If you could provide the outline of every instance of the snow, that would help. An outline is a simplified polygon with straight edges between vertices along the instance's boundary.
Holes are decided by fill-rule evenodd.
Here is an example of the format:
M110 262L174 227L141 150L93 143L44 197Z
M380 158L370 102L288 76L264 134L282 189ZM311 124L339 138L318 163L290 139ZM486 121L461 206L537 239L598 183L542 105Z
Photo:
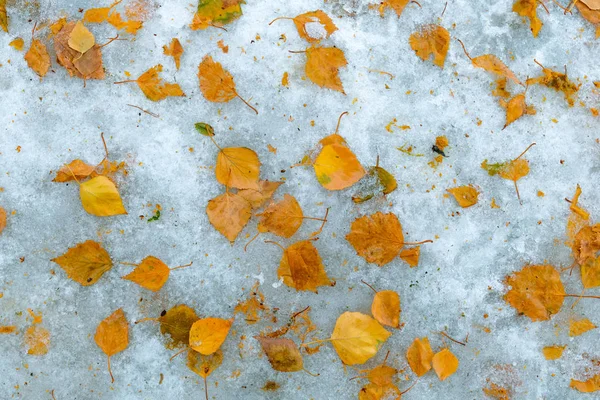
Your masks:
M404 398L482 398L487 381L511 387L516 399L579 398L569 386L570 378L587 378L598 355L598 329L572 339L567 336L570 317L587 317L597 324L600 307L594 300L568 301L552 321L533 323L503 302L503 277L529 263L545 263L567 268L573 260L564 243L568 204L578 182L584 191L580 201L597 221L600 215L598 120L588 111L600 101L591 81L599 80L596 55L600 49L592 27L575 11L570 16L548 1L549 14L537 7L544 26L537 40L507 1L450 1L442 18L443 1L408 5L399 20L390 9L383 18L365 2L308 0L301 2L247 1L242 18L222 29L189 30L195 6L191 1L153 0L155 8L137 36L126 35L102 49L108 78L86 83L71 77L53 60L52 69L42 81L27 67L22 54L7 46L18 35L29 44L33 21L82 18L79 9L108 6L110 2L41 0L20 5L9 1L10 35L0 31L0 203L9 213L8 226L0 237L0 325L16 325L20 333L0 336L0 398L26 399L68 399L199 399L204 389L201 379L186 368L184 355L172 360L156 323L132 323L184 302L203 316L232 317L235 305L246 298L257 279L270 307L278 307L279 326L308 305L320 338L329 338L337 317L344 311L370 312L372 291L360 283L361 279L381 290L394 289L401 295L403 329L396 331L364 369L380 364L389 350L388 364L403 371L399 385L404 390L413 382L403 354L415 337L429 336L433 349L443 348L441 329L461 341L469 334L467 347L445 341L461 362L457 373L441 383L430 371ZM329 220L316 244L335 287L302 294L278 282L276 271L282 250L262 241L270 238L286 246L318 229L318 221L306 221L291 241L263 235L244 252L244 245L257 230L253 219L233 246L210 226L204 210L208 201L225 190L214 178L215 145L194 131L194 123L202 121L213 125L220 146L247 146L260 154L262 179L285 180L274 196L295 195L307 216L321 217L330 206ZM211 398L354 399L366 381L353 378L358 372L344 368L330 344L314 356L304 355L305 368L319 377L304 373L286 374L273 371L253 337L272 322L247 325L239 313L223 349L226 360L208 379ZM329 193L319 185L311 168L293 167L320 139L333 132L341 112L348 111L339 131L365 167L379 163L398 178L399 188L386 198L355 205L350 199L357 189ZM461 39L472 56L491 53L501 58L522 80L542 74L534 60L561 72L566 64L570 78L582 83L575 107L569 109L561 94L540 86L528 87L527 100L537 108L537 115L525 116L502 131L505 113L491 93L495 77L472 66L456 39ZM76 157L95 165L103 159L100 132L105 134L111 159L127 161L129 174L118 181L128 215L108 218L91 217L81 208L76 184L52 183L53 171ZM420 265L412 269L398 259L381 268L357 256L345 237L354 218L380 210L398 214L408 241L435 240L422 247ZM317 87L304 77L305 55L288 53L308 47L287 19L268 25L277 16L292 16L322 8L340 29L322 43L344 50L349 65L339 71L347 95ZM82 287L49 260L88 239L101 241L116 264L94 286ZM257 116L238 99L222 104L206 102L198 88L197 65L207 53L233 74L239 94L259 110ZM130 323L130 347L110 359L116 382L111 385L104 355L92 340L98 322L122 306ZM452 39L444 70L417 58L408 45L408 38L421 24L440 23L450 31ZM118 262L138 262L152 254L171 266L195 262L190 268L175 271L157 295L120 278L132 269ZM113 85L160 63L164 80L179 83L187 96L155 103L146 99L135 84ZM495 162L516 158L532 142L538 143L526 154L532 172L518 182L523 203L519 205L512 182L489 176L479 165L485 159ZM27 356L21 336L31 323L26 309L43 313L43 326L51 332L51 348L46 356ZM482 191L478 204L466 210L444 196L446 188L472 183ZM450 141L443 163L434 170L427 164L435 155L430 148L440 134ZM161 49L177 36L185 49L179 71ZM582 292L578 271L562 274L568 294ZM545 361L542 347L567 343L562 359ZM100 44L116 34L109 25L88 25ZM395 148L411 144L423 157L409 157ZM156 203L162 206L161 220L150 223L138 216L152 217ZM269 379L282 385L275 393L260 390ZM393 119L411 129L387 131L384 127ZM127 105L136 105L160 115L157 119ZM282 74L289 72L289 89L281 85ZM226 55L216 45L220 39L230 48ZM46 30L36 36L48 43ZM502 208L490 208L492 197ZM391 77L371 70L388 71Z

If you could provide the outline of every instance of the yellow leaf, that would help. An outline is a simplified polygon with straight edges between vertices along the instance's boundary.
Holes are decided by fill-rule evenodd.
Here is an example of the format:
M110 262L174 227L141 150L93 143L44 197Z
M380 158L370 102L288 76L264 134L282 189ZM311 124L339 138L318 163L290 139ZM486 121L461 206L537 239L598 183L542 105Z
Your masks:
M477 204L478 200L479 193L473 186L469 185L470 186L461 186L453 188L447 189L454 197L458 204L463 208L467 208Z
M326 273L320 256L318 251L310 240L305 240L293 244L284 250L278 270L278 277L283 279L284 284L299 291L310 291L317 292L318 287L332 284Z
M94 285L103 274L112 268L112 262L108 253L100 244L94 241L88 240L71 248L64 254L51 260L61 266L66 272L68 277L84 286Z
M283 200L268 206L262 213L255 214L261 218L258 224L258 228L259 232L270 232L282 237L289 238L295 234L302 224L304 216L301 207L295 198L289 194L285 194Z
M86 10L85 15L84 13L83 21L89 23L102 23L107 21L109 13L113 7L104 7L102 8L94 8Z
M395 291L389 290L380 291L375 294L371 307L371 311L374 318L381 324L395 328L399 328L399 319L401 310L400 307L400 297Z
M233 21L240 17L242 14L241 4L245 2L242 0L199 0L197 10L193 18L192 24L189 26L193 30L203 30L211 26L216 27L220 27Z
M323 139L321 143L323 146L319 154L315 160L313 166L317 179L326 190L341 190L351 186L362 178L366 173L356 156L350 149L341 136L334 134Z
M525 94L518 94L509 100L506 104L506 122L503 129L518 119L525 114L530 115L536 114L536 109L532 106L528 106L525 101Z
M45 45L41 41L37 39L33 39L30 48L27 52L24 57L29 67L40 77L44 77L47 73L51 64L50 57L47 50Z
M160 326L161 335L169 334L170 340L165 346L170 349L183 346L188 346L189 342L189 334L192 326L199 318L194 310L185 304L179 304L168 310L164 311L158 319Z
M121 278L124 279L129 280L147 289L155 292L161 289L168 279L170 272L169 267L156 257L148 256L142 260L142 261L131 273Z
M203 355L210 355L214 353L218 350L225 340L233 323L233 319L225 320L226 319L208 317L198 320L191 327L189 339L189 344L192 349Z
M537 8L538 4L537 0L516 0L511 11L515 12L521 16L529 19L530 23L530 28L534 37L537 37L540 30L543 24L537 15Z
M439 379L443 381L456 372L459 362L455 355L446 348L444 348L439 352L434 355L432 359L432 365Z
M573 337L581 335L586 332L595 329L597 326L590 321L590 320L586 318L579 320L571 320L569 324L569 337Z
M431 361L432 363L433 353L428 338L424 337L425 338L416 338L407 350L406 357L411 370L418 376L422 376L432 368Z
M420 246L404 249L402 249L399 255L399 257L407 263L411 268L417 266L419 261L420 253Z
M0 235L5 228L6 228L7 220L7 214L4 208L0 207Z
M588 259L580 268L581 274L581 280L585 289L592 288L600 286L600 255L599 257L593 258Z
M367 315L357 312L345 312L337 319L336 324L330 339L335 350L343 363L349 365L363 364L377 353L378 349L387 339L392 334L386 330L374 319Z
M432 54L433 56L433 63L439 67L443 68L450 41L450 35L446 29L438 25L431 24L422 26L418 31L410 35L409 42L410 46L416 53L416 55L424 61L428 60Z
M583 393L591 393L600 390L600 373L592 377L586 381L578 381L571 378L570 387L579 391Z
M504 284L512 288L504 295L504 300L521 314L523 314L528 317L533 321L538 321L549 320L551 316L559 311L564 301L565 291L558 272L553 266L547 265L534 265L525 267L520 271L515 272L511 275L506 277Z
M180 60L182 55L184 51L182 46L180 42L177 38L173 38L169 45L170 46L164 45L163 50L164 54L168 56L172 56L175 62L176 68L178 71L180 67Z
M251 205L252 209L256 209L262 207L263 204L272 197L275 191L284 182L271 182L266 180L264 181L258 181L258 189L245 189L238 191L238 194L248 201Z
M259 342L271 365L274 370L282 372L295 372L303 370L303 359L297 346L291 339L285 338L275 338L260 336L254 336Z
M563 346L553 345L555 346L548 346L543 348L543 353L546 360L554 360L559 359L562 355L567 345Z
M307 60L305 67L305 72L308 78L314 83L320 86L341 92L345 94L341 80L339 76L339 68L347 65L343 51L334 47L310 47L306 49Z
M22 38L18 37L17 37L9 43L9 46L13 47L14 49L18 51L22 51L24 47L24 41Z
M0 0L0 28L6 32L8 32L8 24L9 22L7 13L6 8L6 0Z
M163 68L161 64L154 66L138 77L136 81L138 85L147 98L153 101L159 101L171 96L176 97L185 97L185 94L182 90L179 84L174 84L163 82L159 75Z
M377 176L379 182L383 189L382 191L384 195L390 194L397 189L397 182L394 176L386 170L378 166L374 166L373 170Z
M95 42L94 36L84 25L80 20L75 25L69 36L68 43L69 47L81 53L85 53L94 46Z
M250 203L238 194L225 193L209 201L206 210L209 220L213 227L222 234L231 242L235 241L237 236L248 222L251 216L251 207Z
M108 357L108 369L112 382L114 381L110 365L110 357L126 349L129 343L128 335L129 331L128 322L122 309L120 308L100 323L97 328L94 338L95 342Z
M121 198L113 182L105 176L98 176L80 184L80 195L83 208L90 214L98 216L110 216L122 214L127 214L122 202Z
M395 11L398 17L400 17L403 11L406 6L411 1L409 0L385 0L379 4L379 8L380 16L383 17L387 8L390 8Z
M220 150L217 156L217 161L215 171L217 181L225 186L240 189L250 189L259 190L258 184L261 164L257 154L251 149L244 147L228 147Z

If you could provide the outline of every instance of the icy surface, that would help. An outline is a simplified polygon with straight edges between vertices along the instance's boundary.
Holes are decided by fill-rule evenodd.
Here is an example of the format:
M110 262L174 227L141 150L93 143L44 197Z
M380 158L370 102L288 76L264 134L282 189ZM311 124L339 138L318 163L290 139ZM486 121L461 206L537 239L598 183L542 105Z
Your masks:
M0 335L0 399L50 399L52 389L56 399L203 399L203 381L188 370L182 356L169 361L174 352L166 349L156 324L132 322L185 302L203 316L231 317L238 301L245 300L257 279L269 306L279 308L279 325L284 325L290 315L310 305L320 338L329 338L337 317L344 311L370 312L372 292L359 282L363 280L380 289L394 289L401 295L403 325L364 367L373 368L390 351L389 364L406 372L399 375L401 390L412 384L404 353L415 337L429 336L434 348L442 348L441 330L469 343L465 347L447 342L460 361L458 372L442 383L431 371L404 397L408 399L481 399L489 381L511 388L517 399L563 399L584 396L568 388L570 378L589 377L598 354L599 329L569 339L567 326L571 317L588 317L598 325L599 303L583 299L571 310L571 299L550 322L533 323L503 302L503 277L526 264L547 262L561 268L571 265L570 249L564 246L568 204L578 182L583 190L582 202L594 218L600 218L598 122L587 108L599 106L591 85L598 77L599 45L592 28L577 12L567 16L549 1L550 16L537 7L544 25L537 40L507 1L450 1L442 19L443 1L408 5L400 20L389 10L384 19L364 1L247 1L241 18L223 30L190 31L195 0L158 0L139 34L103 48L107 80L82 83L56 64L41 82L9 43L16 36L24 37L27 49L34 21L81 18L81 10L110 3L82 0L10 2L11 34L0 32L0 204L10 213L7 227L0 237L0 325L17 325L19 334ZM274 198L289 192L297 198L306 215L319 217L331 206L329 221L316 245L336 286L313 293L296 291L278 283L276 271L282 251L258 239L244 252L244 244L257 228L253 219L233 246L210 226L205 211L206 202L224 190L214 179L215 146L193 130L195 121L211 123L222 146L248 146L260 154L262 179L285 180ZM304 357L306 370L321 375L274 373L253 337L272 322L248 325L239 313L224 347L225 362L209 379L209 394L216 399L354 399L364 383L351 368L345 371L331 345L324 345L319 353ZM329 193L319 185L311 168L292 168L321 138L333 132L339 113L348 110L339 130L365 167L377 162L397 177L399 189L386 198L355 205L350 199L357 189ZM566 64L570 77L583 83L575 108L568 108L561 94L539 86L528 88L528 101L539 110L504 129L504 111L490 93L495 78L471 65L455 38L463 40L472 56L491 53L501 58L522 79L542 73L534 60L561 72ZM112 159L127 161L129 174L118 182L129 215L107 218L89 216L81 207L76 185L52 183L53 171L76 157L95 165L104 157L99 134L104 131ZM399 258L381 269L359 257L344 238L354 218L379 210L397 213L408 240L435 239L422 247L420 266L411 269ZM277 16L292 16L322 8L340 29L323 43L343 49L349 64L340 74L347 95L317 87L304 77L305 55L287 52L307 47L289 19L267 24ZM82 287L49 260L88 238L101 241L116 264L94 286ZM206 101L198 88L197 66L207 53L233 74L239 92L260 111L258 116L236 99L222 105ZM111 360L116 382L111 385L104 356L92 338L99 322L122 306L130 323L130 346ZM453 36L444 70L417 58L408 45L408 36L422 24L440 22ZM172 266L195 262L192 267L175 272L157 295L119 278L132 270L119 261L138 262L152 254ZM154 103L146 99L135 84L113 85L129 72L134 78L158 63L164 66L163 78L179 83L187 96ZM532 142L538 143L527 153L532 172L519 182L523 205L519 204L511 182L487 175L479 166L483 160L500 161L514 158ZM39 357L26 355L22 335L31 322L26 308L43 313L43 326L52 333L49 353ZM448 187L473 183L482 191L478 205L465 210L444 196ZM447 135L450 145L443 163L433 170L431 147L438 135ZM177 36L185 49L179 72L161 47ZM541 348L555 344L568 345L561 360L545 361ZM268 237L286 245L308 236L319 224L308 220L291 241ZM567 293L579 293L582 289L577 269L571 277L563 273ZM116 32L107 25L89 25L101 44ZM150 223L138 216L152 216L155 203L164 208L160 220ZM409 157L395 148L411 144L423 157ZM275 393L260 390L269 379L282 385ZM393 118L410 130L384 129ZM160 115L157 119L127 105L136 105ZM289 72L289 89L281 85L282 74ZM218 48L219 39L230 48L226 55ZM490 208L492 197L501 208ZM389 71L391 77L370 70Z

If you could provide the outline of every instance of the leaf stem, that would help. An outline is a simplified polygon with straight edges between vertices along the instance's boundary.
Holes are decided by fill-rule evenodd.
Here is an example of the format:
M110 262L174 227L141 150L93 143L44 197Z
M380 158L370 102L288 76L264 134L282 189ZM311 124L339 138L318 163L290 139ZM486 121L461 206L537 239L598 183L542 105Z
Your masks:
M466 346L466 343L461 342L455 339L454 339L448 335L445 331L440 331L439 333L443 336L454 342L463 346Z
M105 151L105 157L108 162L109 156L109 154L106 142L104 136L104 132L101 132L101 140L102 140Z
M111 383L114 383L115 380L111 370L110 356L107 356L108 364L108 371L110 375L111 379Z
M248 245L254 241L260 234L260 232L257 232L255 236L244 246L244 250L246 253Z
M129 83L137 82L137 80L126 80L122 81L114 82L114 84L118 84Z
M277 245L277 246L285 252L285 248L278 243L274 241L266 240L265 239L264 243L268 243Z
M375 293L377 293L377 291L374 287L363 280L360 281L367 286Z
M190 266L194 263L193 262L192 260L190 263L183 265L178 266L176 267L170 268L171 272L173 270L185 268Z
M256 108L255 108L251 105L236 92L235 95L250 108L258 115L259 114Z
M343 116L348 114L348 111L344 111L346 112L341 113L338 119L338 120L335 132L333 133L337 134L339 129L340 123Z
M529 149L535 145L537 144L534 142L530 144L518 157L513 160L513 162L516 161L526 153Z
M431 240L422 240L424 241L416 242L403 242L403 245L419 245L427 243L433 243L433 241Z
M280 20L284 20L282 19L289 20L294 20L294 18L288 17L278 17L274 19L268 24L269 26L272 25L275 21Z
M465 46L463 42L459 39L457 37L457 39L461 45L465 54L469 59L470 61L474 61L473 60L467 51Z
M183 349L174 354L169 360L170 361L171 361L176 357L183 353L183 352L187 350L187 348L183 348Z

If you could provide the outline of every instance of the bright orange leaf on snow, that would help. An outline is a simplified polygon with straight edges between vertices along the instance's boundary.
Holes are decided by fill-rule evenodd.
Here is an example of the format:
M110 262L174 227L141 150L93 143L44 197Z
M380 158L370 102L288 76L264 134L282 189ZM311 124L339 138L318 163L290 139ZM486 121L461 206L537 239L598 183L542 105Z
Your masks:
M506 277L504 282L506 286L512 288L504 295L504 300L521 314L525 315L533 321L540 321L549 320L553 314L556 314L562 306L565 296L565 291L559 273L553 266L547 265L534 265L530 266L526 266L520 271L515 272L511 275Z
M233 319L224 320L226 319L209 317L198 320L191 327L189 338L189 344L192 349L203 355L210 355L216 352L221 346L225 340L233 323Z
M7 223L7 214L4 208L0 207L0 235L6 227Z
M110 357L126 349L129 343L129 329L128 322L122 309L120 308L100 323L97 328L94 338L95 341L98 346L107 356L108 362L108 370L111 377L111 380L114 384L114 378L111 370Z
M501 99L500 103L506 110L506 122L503 129L524 115L535 115L536 111L534 107L526 104L525 93L516 95L506 102Z
M597 252L600 251L600 223L593 225L586 225L579 230L575 236L572 248L572 254L579 265L584 265L591 261L593 261ZM587 267L590 267L596 263L591 264Z
M447 52L448 52L450 41L450 34L446 29L438 25L431 24L422 26L409 37L409 43L411 47L416 53L416 55L424 61L428 61L432 55L433 57L433 63L439 67L443 68Z
M537 15L538 0L516 0L511 11L515 12L521 16L529 19L530 23L530 28L534 37L537 37L539 32L543 25L541 21Z
M112 268L112 262L108 253L100 244L94 241L88 240L71 248L63 255L51 260L61 266L66 272L68 277L82 285L87 286L95 284L103 274Z
M572 337L579 336L586 332L587 332L598 327L588 319L584 318L579 320L571 320L569 324L569 336Z
M447 189L448 192L451 193L459 205L463 208L467 208L477 204L478 200L479 192L473 186L469 185L470 186L461 186L453 188Z
M305 69L306 76L314 83L322 87L338 91L345 94L341 80L339 76L339 68L346 66L347 62L342 50L335 47L310 47L305 50L307 58Z
M458 368L459 362L455 355L451 351L446 348L444 348L433 356L432 361L432 365L439 379L442 381L446 379L450 376L455 373Z
M387 8L392 9L396 13L398 17L400 17L404 9L408 4L412 0L386 0L379 3L378 8L379 8L380 16L383 17Z
M166 45L163 46L163 51L164 55L173 57L177 70L179 70L181 57L184 52L184 50L180 42L177 38L173 38L168 46Z
M241 100L257 114L259 112L237 93L235 83L231 74L223 68L219 62L215 62L212 57L207 55L203 59L198 68L198 75L201 92L208 101L220 103L228 102L237 97Z
M360 371L362 374L367 372L366 376L370 383L360 389L358 396L359 400L372 400L399 399L402 394L393 381L394 376L398 373L398 370L386 365L387 356L382 364L375 367L370 370Z
M559 359L562 355L567 345L563 346L553 345L555 346L548 346L543 348L543 353L546 360L554 360Z
M31 45L24 57L28 65L38 76L43 77L47 74L51 64L50 57L46 47L40 40L36 39L32 39Z
M225 186L240 189L252 189L259 190L260 161L255 151L245 147L228 147L220 149L217 156L217 160L215 169L215 173L217 181Z
M148 256L142 260L142 261L131 273L121 278L124 279L129 280L147 289L155 292L161 289L163 285L167 282L171 269L166 264L156 257ZM192 264L187 265L173 268L173 269L186 267Z
M381 324L395 328L399 328L399 321L401 309L400 308L400 298L397 292L390 290L383 290L375 293L371 307L371 312L374 318Z
M491 54L487 54L472 58L467 51L462 41L459 40L463 48L465 54L470 60L475 67L481 68L487 71L495 74L502 78L506 78L514 82L514 83L521 84L521 83L513 72L499 59L495 56Z
M572 379L571 380L569 387L573 388L583 393L590 393L595 392L600 390L600 374L598 374L593 376L589 379L585 381L580 381Z
M337 30L337 28L329 16L321 10L314 11L308 12L299 15L293 18L285 17L279 17L270 22L269 25L278 20L283 19L291 19L294 23L300 36L301 37L311 43L319 42L319 41L328 37Z
M88 164L78 159L76 159L71 162L62 166L57 172L56 176L53 180L53 182L67 182L75 180L82 180L88 177L94 173L95 167Z
M406 351L406 358L411 369L418 377L422 376L429 371L432 367L433 352L430 345L428 338L424 337L425 338L416 338Z
M284 194L284 198L279 202L270 204L262 213L257 214L260 218L258 225L259 232L269 232L282 237L289 238L295 234L302 224L304 216L301 208L295 197L288 194Z
M236 237L243 229L250 219L252 210L250 203L238 193L235 194L227 192L212 199L207 203L206 212L211 225L231 242L235 241Z
M331 285L331 281L326 274L323 263L318 251L311 240L305 240L293 244L286 248L282 256L278 270L278 277L288 286L294 288L299 291L312 291L316 293L318 287Z
M9 41L9 46L13 47L14 49L18 51L22 51L24 47L24 41L22 38L18 37L16 38L10 42Z
M408 264L411 268L417 266L419 261L420 253L420 246L415 246L415 247L404 249L402 249L399 255L400 258Z
M269 361L273 369L280 372L295 372L303 370L303 359L297 345L291 339L285 338L275 338L260 336L254 336L259 342Z
M341 360L345 365L350 365L363 364L375 355L382 344L387 340L391 333L386 330L374 319L367 315L357 312L344 312L337 320L333 331L330 340L333 346Z
M119 84L131 82L136 82L147 98L153 101L160 101L168 97L185 97L185 95L178 83L169 83L163 82L159 75L163 68L161 64L158 64L139 76L137 80L127 80L114 83Z

